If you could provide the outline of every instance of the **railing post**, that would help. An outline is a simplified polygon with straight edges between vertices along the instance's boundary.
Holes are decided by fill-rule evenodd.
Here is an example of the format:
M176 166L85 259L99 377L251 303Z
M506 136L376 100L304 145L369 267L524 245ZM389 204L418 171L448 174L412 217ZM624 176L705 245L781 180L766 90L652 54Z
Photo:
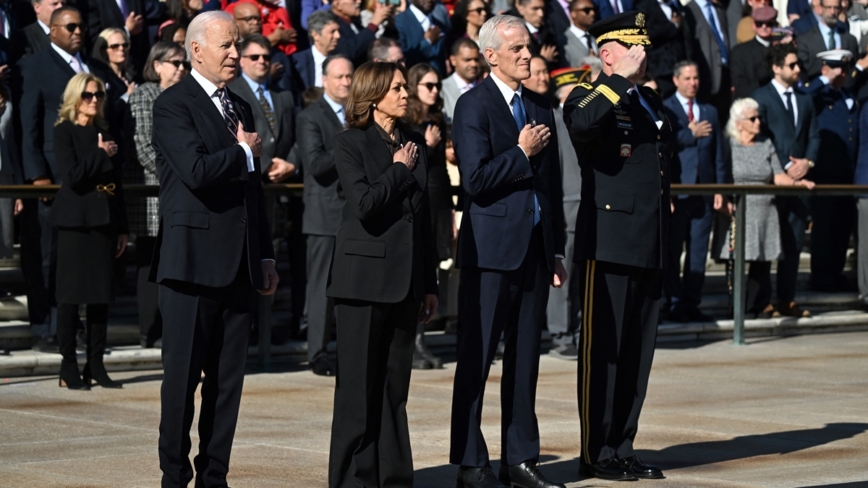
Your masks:
M747 195L741 192L738 196L735 218L735 242L733 276L733 316L734 320L733 337L733 345L744 345L745 295L745 283L744 279L745 271L745 230L746 224L745 220Z

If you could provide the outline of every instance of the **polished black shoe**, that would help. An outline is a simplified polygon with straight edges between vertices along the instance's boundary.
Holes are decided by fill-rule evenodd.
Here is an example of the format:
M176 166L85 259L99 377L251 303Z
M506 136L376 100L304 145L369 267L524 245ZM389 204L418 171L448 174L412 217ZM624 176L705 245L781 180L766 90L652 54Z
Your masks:
M666 479L662 471L659 467L642 463L640 459L634 456L624 459L620 459L619 462L626 471L641 479Z
M714 318L706 314L697 308L691 308L686 311L686 316L689 322L693 322L710 323L715 322Z
M632 473L628 471L622 466L618 460L614 459L610 459L590 465L585 463L584 461L580 461L579 475L615 481L635 481L639 479Z
M471 467L461 466L458 471L456 488L507 488L507 486L501 483L494 474L490 466L480 467Z
M502 483L511 488L565 488L565 484L554 483L546 479L538 469L535 461L527 461L518 465L508 466L505 464L501 464L499 472L499 478Z
M324 356L319 357L314 359L310 364L310 370L315 374L319 376L335 376L336 372L335 368L328 359L328 358Z

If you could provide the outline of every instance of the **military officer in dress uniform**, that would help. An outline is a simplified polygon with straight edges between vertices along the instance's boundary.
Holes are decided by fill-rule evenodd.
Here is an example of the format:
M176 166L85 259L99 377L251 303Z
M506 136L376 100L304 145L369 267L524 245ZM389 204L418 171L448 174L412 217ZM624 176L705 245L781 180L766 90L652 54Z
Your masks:
M583 180L574 259L579 270L584 313L579 341L578 394L582 438L581 443L580 474L615 480L664 477L660 468L642 463L632 449L640 413L645 397L655 344L670 212L670 168L675 141L662 101L654 91L636 84L646 73L646 46L651 45L645 25L645 14L633 10L596 22L589 30L598 45L603 71L595 82L578 84L564 103L564 119L577 154Z
M852 68L853 54L847 50L838 49L818 53L816 57L822 61L821 76L806 84L805 91L813 97L820 134L820 148L815 166L810 170L807 177L819 184L851 184L854 178L859 144L859 102L846 88L848 71ZM842 274L844 268L849 242L856 216L855 198L850 196L812 196L811 201L813 226L811 236L811 276L812 288L821 291L849 291L850 285Z

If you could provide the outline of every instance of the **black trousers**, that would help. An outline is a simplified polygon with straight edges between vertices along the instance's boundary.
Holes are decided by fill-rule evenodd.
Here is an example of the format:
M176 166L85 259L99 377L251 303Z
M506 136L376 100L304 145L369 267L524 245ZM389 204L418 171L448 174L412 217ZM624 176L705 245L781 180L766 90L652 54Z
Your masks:
M581 265L582 290L585 306L579 344L580 355L578 367L578 399L582 438L582 462L593 464L615 458L626 458L634 455L633 444L637 431L639 417L646 394L655 345L661 288L661 270L640 268L600 261L587 261Z
M162 317L159 310L158 298L159 294L159 285L148 280L151 267L151 261L156 243L156 237L138 236L136 242L137 282L137 300L140 331L140 335L149 346L162 337Z
M196 487L224 487L240 404L249 337L255 300L245 257L233 282L227 287L215 288L167 279L159 285L159 303L164 322L162 353L164 376L161 391L161 412L159 454L163 488L186 487L193 477L193 471L189 458L191 447L190 431L194 415L194 395L203 373L198 431L200 439L199 452L194 461L196 469Z
M849 241L856 221L856 201L854 197L818 196L811 198L812 225L811 242L811 279L813 287L824 290L832 290L840 283L846 260Z
M771 286L771 261L753 261L749 263L749 270L746 289L746 311L753 313L760 313L770 304L772 287Z
M52 335L56 333L57 307L55 296L55 285L57 246L57 231L50 221L51 206L37 199L25 199L21 219L21 264L27 286L28 310L32 331L35 335Z
M779 217L783 258L777 261L777 287L776 291L779 304L787 304L794 300L795 296L801 250L803 246L809 213L807 198L799 197L783 197L779 196L775 199Z
M705 267L709 244L709 239L714 221L714 213L711 203L701 196L688 196L687 198L674 200L675 209L670 218L670 240L668 249L667 268L664 274L664 287L665 295L671 306L687 309L697 309L701 301L705 275ZM681 269L681 254L686 244L686 249L683 273Z
M482 467L489 464L488 449L480 427L485 386L500 337L504 336L505 347L502 365L501 392L501 461L511 466L538 458L540 448L538 423L535 412L535 400L539 365L541 332L545 324L545 314L551 277L546 265L541 229L534 230L525 259L518 269L511 271L498 271L464 267L461 271L459 310L458 357L453 390L450 463L465 466Z
M316 359L327 354L327 346L331 340L335 325L334 310L334 301L326 295L329 272L335 246L335 236L307 235L307 288L306 292L308 327L307 337L308 347L308 359L310 363Z
M398 303L379 303L356 300L335 299L335 310L337 322L337 371L329 461L328 484L330 488L368 488L409 487L413 485L413 466L406 410L409 388L416 327L421 305L410 290L405 299Z

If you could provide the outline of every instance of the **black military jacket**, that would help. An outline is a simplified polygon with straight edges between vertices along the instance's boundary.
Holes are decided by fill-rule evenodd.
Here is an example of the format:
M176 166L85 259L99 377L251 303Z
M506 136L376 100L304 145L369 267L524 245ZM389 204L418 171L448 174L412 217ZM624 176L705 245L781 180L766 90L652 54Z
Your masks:
M649 111L627 93L633 84L622 76L601 74L593 84L580 84L571 93L564 104L564 119L577 154L582 176L582 197L576 228L575 261L597 260L645 268L664 269L670 211L670 170L674 149L674 135L659 96L651 89L640 87L640 94L656 114L656 121Z

